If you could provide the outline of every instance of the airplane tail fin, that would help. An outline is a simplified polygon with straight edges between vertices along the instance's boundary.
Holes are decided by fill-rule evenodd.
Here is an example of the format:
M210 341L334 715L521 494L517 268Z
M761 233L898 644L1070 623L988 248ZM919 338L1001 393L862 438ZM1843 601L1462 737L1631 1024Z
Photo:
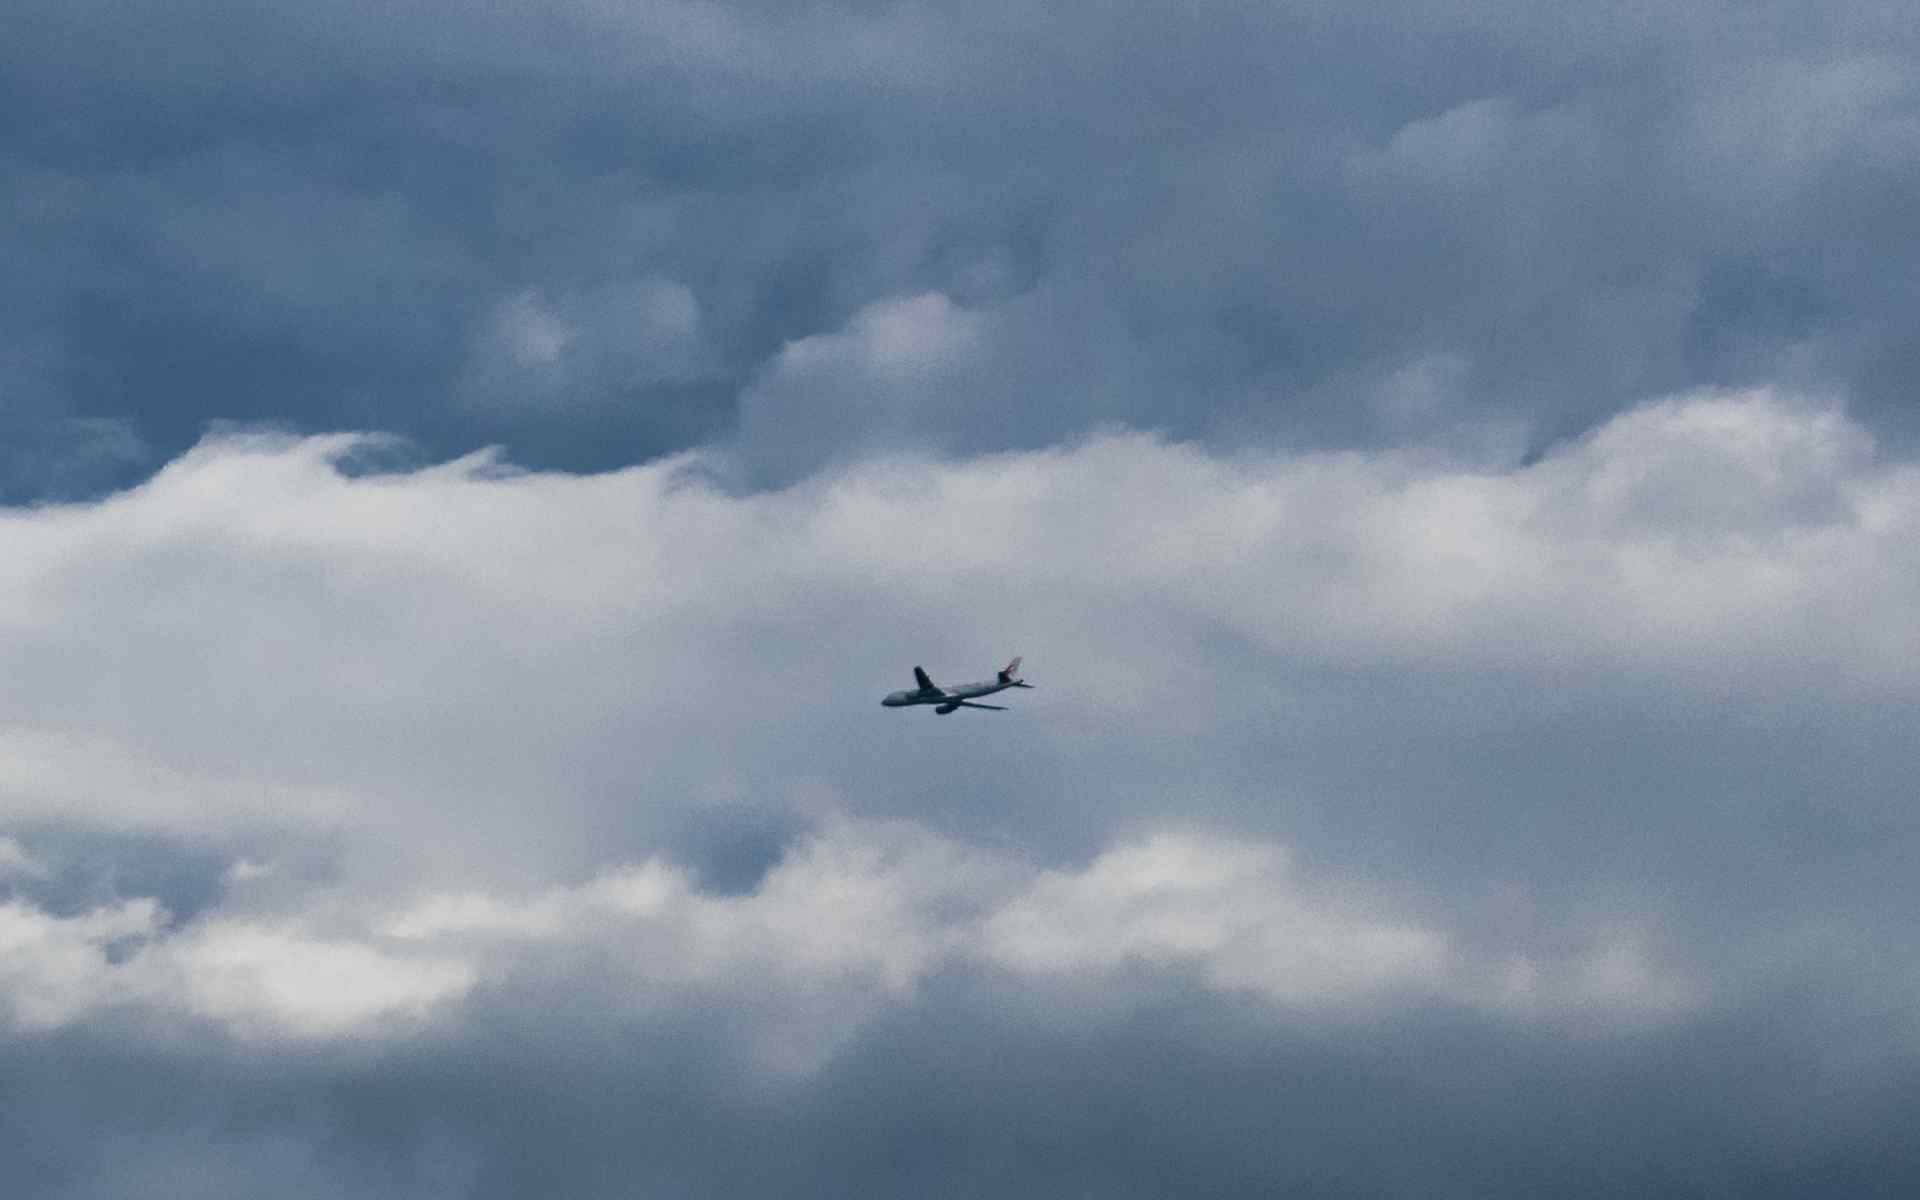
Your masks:
M1003 684L1011 684L1017 682L1016 674L1020 667L1023 658L1017 656L1002 670L998 674L998 681Z

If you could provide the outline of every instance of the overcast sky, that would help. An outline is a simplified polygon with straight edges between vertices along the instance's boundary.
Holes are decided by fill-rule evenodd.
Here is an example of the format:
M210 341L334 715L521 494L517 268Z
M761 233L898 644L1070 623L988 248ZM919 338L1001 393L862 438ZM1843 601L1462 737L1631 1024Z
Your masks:
M1920 819L1920 631L1920 34L1906 3L920 3L13 1L0 47L0 1139L9 1193L29 1197L1904 1196L1920 1191ZM985 678L1017 653L1035 685L999 713L881 709L917 662L943 683Z

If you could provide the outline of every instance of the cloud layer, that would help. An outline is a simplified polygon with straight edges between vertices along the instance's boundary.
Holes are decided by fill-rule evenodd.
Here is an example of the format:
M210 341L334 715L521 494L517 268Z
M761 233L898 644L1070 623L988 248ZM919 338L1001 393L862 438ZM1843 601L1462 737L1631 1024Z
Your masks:
M517 472L484 457L394 473L365 440L223 436L107 502L7 514L6 714L0 975L23 1080L53 1048L118 1071L133 1061L206 1087L189 1109L92 1121L134 1163L218 1149L238 1180L510 1196L545 1174L582 1195L646 1186L765 1191L773 1178L1013 1191L1213 1178L1228 1191L1286 1185L1376 1191L1472 1157L1476 1121L1523 1143L1510 1185L1798 1188L1826 1163L1911 1177L1888 1132L1915 1079L1908 747L1893 724L1915 697L1911 625L1920 470L1828 405L1753 392L1685 394L1632 411L1528 465L1488 471L1423 451L1214 454L1136 433L965 461L876 456L777 492L723 491L698 455L591 477ZM894 712L876 705L916 661L951 679L1023 649L1038 685L1011 714ZM112 1192L104 1156L54 1148L41 1191ZM501 1140L494 1123L577 1068L589 1092ZM1648 1121L1694 1128L1637 1156L1644 1177L1605 1149ZM112 870L155 839L183 866L147 881ZM1378 1121L1407 1105L1431 1113L1410 1141L1384 1153ZM757 1151L693 1152L740 1138L769 1103L781 1109ZM268 1084L262 1053L310 1061L296 1083ZM1290 1150L1254 1130L1293 1119L1317 1132ZM267 1088L286 1093L273 1119L232 1123ZM1461 1195L1501 1191L1483 1166L1457 1176ZM1711 1116L1749 1087L1751 1126ZM1300 1087L1352 1101L1303 1117ZM1159 1124L1203 1095L1218 1119Z
M4 465L12 497L84 494L164 463L215 417L402 431L449 455L504 439L521 462L600 469L739 435L757 480L786 481L865 444L971 451L1039 447L1098 422L1296 445L1382 445L1413 437L1500 458L1527 453L1651 397L1703 386L1784 385L1848 397L1868 422L1905 438L1914 363L1906 227L1918 187L1913 23L1892 3L1552 7L1473 0L1380 12L1327 4L1111 5L1073 14L1022 4L960 5L565 4L486 11L445 4L240 7L220 1L191 6L24 3L0 63L16 120L0 131L0 172L13 198L0 312L0 414L11 439L69 444L58 460Z
M1913 794L1920 480L1912 414L1920 79L1909 7L1885 2L1547 6L1480 0L1415 5L633 2L514 5L16 0L0 51L0 1108L10 1192L26 1196L1239 1195L1903 1195L1919 1181ZM944 681L979 678L1018 652L1036 685L1003 713L882 710L916 662Z

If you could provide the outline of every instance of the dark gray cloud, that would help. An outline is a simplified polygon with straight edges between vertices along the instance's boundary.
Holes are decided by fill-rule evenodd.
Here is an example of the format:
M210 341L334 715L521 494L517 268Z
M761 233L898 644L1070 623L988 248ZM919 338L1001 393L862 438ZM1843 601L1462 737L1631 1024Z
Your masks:
M730 1048L703 1014L636 1027L532 1022L523 1010L396 1053L262 1057L202 1036L142 1050L108 1030L8 1050L6 1130L21 1194L85 1198L131 1194L167 1179L204 1194L514 1197L555 1191L586 1198L646 1194L1032 1196L1066 1193L1366 1196L1409 1191L1438 1196L1613 1195L1906 1195L1920 1176L1920 1160L1900 1115L1920 1094L1911 1064L1804 1054L1833 1031L1807 1022L1791 996L1767 995L1750 1010L1604 1048L1582 1039L1528 1037L1453 1011L1403 1012L1389 1028L1361 1032L1290 1028L1267 1013L1147 976L1128 981L1135 998L1123 1008L1024 991L991 979L945 979L934 996L876 1025L825 1074L793 1089L758 1090L725 1073ZM1072 1021L1037 1029L1026 1014L1071 1005ZM1869 1019L1850 1033L1899 1036Z
M0 157L13 207L0 333L10 347L5 407L123 422L164 461L214 417L402 430L449 451L505 439L527 461L602 468L742 432L758 478L787 479L864 442L930 444L951 452L1042 444L1093 422L1123 422L1218 438L1351 443L1439 437L1474 453L1512 454L1580 429L1629 402L1693 386L1790 379L1848 397L1875 422L1902 429L1914 358L1905 220L1917 201L1913 35L1902 10L1863 0L1842 6L1553 7L1471 2L1381 11L1344 6L1112 6L1069 13L1025 6L558 5L539 8L333 6L23 5L0 63L8 110ZM951 303L977 335L932 389L849 365L796 379L782 347L861 335L863 317L933 296ZM501 327L528 306L550 319L545 359Z

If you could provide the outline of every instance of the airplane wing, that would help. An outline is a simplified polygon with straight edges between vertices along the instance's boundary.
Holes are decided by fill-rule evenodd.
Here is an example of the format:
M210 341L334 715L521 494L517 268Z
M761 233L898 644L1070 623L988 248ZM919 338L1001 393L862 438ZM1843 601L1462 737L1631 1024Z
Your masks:
M961 701L957 703L963 707L969 707L994 710L997 711L1008 711L1007 706L1000 706L971 701Z
M914 666L913 671L917 684L922 691L931 692L938 692L942 691L931 680L921 666Z

